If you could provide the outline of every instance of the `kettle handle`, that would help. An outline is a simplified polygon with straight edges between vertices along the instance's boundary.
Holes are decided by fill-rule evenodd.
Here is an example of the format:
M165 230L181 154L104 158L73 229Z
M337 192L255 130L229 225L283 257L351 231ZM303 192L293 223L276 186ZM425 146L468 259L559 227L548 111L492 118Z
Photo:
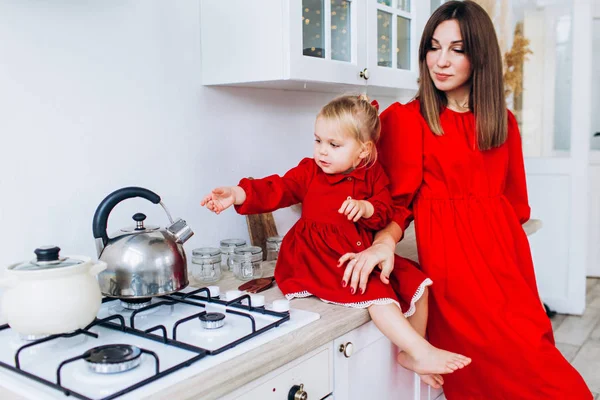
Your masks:
M159 204L161 200L160 196L150 190L139 187L126 187L117 190L108 195L99 205L95 212L93 219L93 234L94 238L102 240L103 247L107 244L108 240L107 230L107 224L109 215L113 208L119 203L129 198L140 197L144 198L155 204Z

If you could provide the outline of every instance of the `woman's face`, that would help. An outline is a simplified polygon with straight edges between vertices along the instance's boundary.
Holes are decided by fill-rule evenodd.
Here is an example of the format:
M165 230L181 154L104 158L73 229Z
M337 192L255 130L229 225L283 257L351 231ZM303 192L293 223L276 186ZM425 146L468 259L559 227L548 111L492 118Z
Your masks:
M469 80L471 76L471 63L465 54L459 25L456 20L448 20L439 24L434 32L431 44L431 50L427 51L426 60L430 75L437 89L447 93L463 88L469 85Z

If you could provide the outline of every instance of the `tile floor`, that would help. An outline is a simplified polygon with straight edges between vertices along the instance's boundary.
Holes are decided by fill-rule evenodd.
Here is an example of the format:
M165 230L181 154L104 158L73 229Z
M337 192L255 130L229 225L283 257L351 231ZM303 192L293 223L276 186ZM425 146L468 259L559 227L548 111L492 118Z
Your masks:
M557 346L565 357L582 375L591 390L595 395L595 399L600 399L600 278L587 278L586 305L586 312L581 316L557 315L552 319Z
M576 316L557 314L552 321L557 346L568 361L579 371L594 394L596 400L600 400L600 278L588 278L586 285L586 312L581 316ZM438 399L443 400L444 396Z

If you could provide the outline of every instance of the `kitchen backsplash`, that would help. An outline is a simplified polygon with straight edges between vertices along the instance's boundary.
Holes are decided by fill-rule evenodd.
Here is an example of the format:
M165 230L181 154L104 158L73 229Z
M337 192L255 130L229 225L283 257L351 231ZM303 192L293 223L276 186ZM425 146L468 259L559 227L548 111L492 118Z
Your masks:
M198 205L202 196L217 185L232 185L245 176L259 177L286 171L303 157L312 155L312 130L316 112L336 94L236 88L214 88L202 86L200 72L199 6L197 1L44 2L24 0L1 3L0 50L3 60L0 66L0 184L1 266L33 257L35 246L57 244L63 248L62 253L96 256L91 226L93 213L102 199L113 190L130 185L145 187L159 194L173 215L183 217L197 234L185 244L188 251L201 245L215 245L224 237L248 237L245 218L230 210L217 217ZM148 215L147 224L164 226L167 220L161 208L141 199L132 199L120 204L110 216L109 232L134 224L130 217L140 210ZM297 212L282 210L274 215L282 234L296 221ZM394 100L378 98L383 109Z

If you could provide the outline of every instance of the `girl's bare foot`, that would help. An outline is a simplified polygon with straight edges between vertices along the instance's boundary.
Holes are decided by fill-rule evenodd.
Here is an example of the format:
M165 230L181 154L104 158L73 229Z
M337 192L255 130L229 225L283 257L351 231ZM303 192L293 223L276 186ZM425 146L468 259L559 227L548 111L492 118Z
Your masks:
M420 375L420 379L425 383L435 389L439 389L444 383L443 377L441 375L437 374L429 374L425 375Z
M404 367L417 373L420 375L441 374L451 373L466 366L471 363L471 359L462 355L438 349L428 344L420 349L414 349L411 355L404 351L400 352L397 357L397 362Z

